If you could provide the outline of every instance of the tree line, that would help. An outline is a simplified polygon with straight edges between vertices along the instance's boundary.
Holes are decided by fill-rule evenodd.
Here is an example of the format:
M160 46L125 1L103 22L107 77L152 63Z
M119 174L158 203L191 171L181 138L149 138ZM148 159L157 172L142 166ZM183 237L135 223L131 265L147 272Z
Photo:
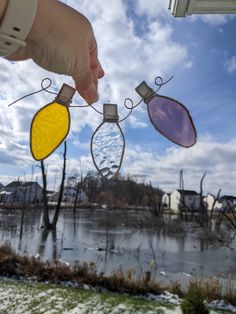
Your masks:
M76 209L78 197L82 190L87 194L89 204L93 204L96 203L102 205L106 205L112 208L125 208L130 206L137 207L148 207L154 215L159 215L160 208L160 204L163 193L161 189L152 186L150 182L149 184L143 183L139 183L129 175L125 177L119 174L115 178L108 180L100 175L98 172L90 171L84 176L81 170L81 173L72 173L68 178L68 185L72 177L74 182L74 187L76 190L76 194L74 202L74 212ZM47 194L47 175L45 169L44 161L41 161L41 168L43 185L44 207L44 212L43 216L44 226L47 229L55 229L57 224L58 219L61 206L63 192L65 187L65 183L67 162L67 145L65 140L64 145L63 161L61 181L58 200L52 220L50 222Z
M108 180L102 177L99 173L95 172L89 172L84 179L82 183L82 187L87 196L90 203L105 204L112 207L119 207L136 206L145 207L149 206L150 202L150 196L154 193L157 198L159 198L163 195L163 191L158 188L154 187L150 188L150 184L144 183L139 183L131 176L126 176L119 175L111 180Z

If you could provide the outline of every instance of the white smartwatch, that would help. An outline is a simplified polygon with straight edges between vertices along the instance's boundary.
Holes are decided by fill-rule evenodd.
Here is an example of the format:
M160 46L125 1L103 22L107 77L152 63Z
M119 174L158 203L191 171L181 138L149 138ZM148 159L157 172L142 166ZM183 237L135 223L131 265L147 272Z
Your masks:
M30 32L33 25L37 10L38 4L38 0L8 0L7 7L2 22L0 26L0 56L4 57L8 56L12 54L18 50L18 48L26 46L26 39Z

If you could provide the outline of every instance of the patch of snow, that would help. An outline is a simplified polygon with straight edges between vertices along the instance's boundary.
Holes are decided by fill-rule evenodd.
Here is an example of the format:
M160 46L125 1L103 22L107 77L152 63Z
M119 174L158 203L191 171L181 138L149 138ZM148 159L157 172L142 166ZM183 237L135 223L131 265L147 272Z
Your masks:
M94 314L102 314L107 313L111 314L132 313L134 312L134 307L129 300L113 305L112 296L106 300L99 294L92 294L87 297L87 299L80 299L79 293L76 301L71 293L70 289L46 287L45 290L38 289L38 285L31 285L23 284L8 280L8 284L0 284L0 313L15 314L31 314L32 310L38 314L56 314L60 313L65 314L83 314L87 313ZM173 304L175 307L171 309L165 308L165 305L154 305L150 307L147 312L149 314L155 314L157 310L161 310L166 314L181 314L180 304L182 300L177 296L166 291L159 295L150 294L145 297L139 297L141 298L154 301L164 301ZM211 309L211 314L217 314L216 310L222 310L234 313L236 313L236 307L221 300L217 300L210 303L209 306ZM145 309L141 306L139 310L135 309L135 314L143 314ZM68 300L73 309L68 310ZM73 297L73 304L70 303L70 297ZM91 290L88 285L88 290Z
M62 263L60 264L65 264L66 266L70 266L70 263L61 259L58 259L58 262Z
M182 314L182 312L180 308L181 307L177 307L174 309L163 309L164 313L167 314Z
M173 294L167 291L165 291L161 294L157 295L152 294L148 294L147 299L147 300L164 301L174 305L180 305L181 301L181 300L178 295Z
M192 275L184 272L182 272L182 274L188 277L192 277Z
M212 301L209 305L210 308L217 310L230 311L228 312L236 313L236 306L233 306L233 305L222 300L216 300Z

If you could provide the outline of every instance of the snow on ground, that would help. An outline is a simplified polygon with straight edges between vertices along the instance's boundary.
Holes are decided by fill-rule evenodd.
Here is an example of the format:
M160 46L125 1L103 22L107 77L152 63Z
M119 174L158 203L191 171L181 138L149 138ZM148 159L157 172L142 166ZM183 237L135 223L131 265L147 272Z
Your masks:
M137 309L136 306L127 300L127 302L117 302L113 299L116 297L112 294L110 299L104 299L102 294L80 291L84 295L80 295L78 290L66 288L60 288L56 287L53 289L45 287L43 292L34 285L17 284L8 282L9 283L0 284L0 313L15 314L38 314L42 313L49 314L79 314L85 313L98 314L111 313L115 314L124 313L165 313L164 309L162 306L154 307L154 302L149 302L150 304L148 311L145 311L145 308L140 305L140 309ZM170 312L165 312L168 313L175 313L174 309ZM156 311L160 308L160 312Z
M162 302L150 301L117 294L107 293L96 293L91 291L71 288L66 288L49 285L20 283L16 281L0 281L0 314L7 314L84 314L119 314L123 313L132 314L140 314L144 313L151 314L181 314L180 306L169 305ZM216 312L211 311L212 314Z

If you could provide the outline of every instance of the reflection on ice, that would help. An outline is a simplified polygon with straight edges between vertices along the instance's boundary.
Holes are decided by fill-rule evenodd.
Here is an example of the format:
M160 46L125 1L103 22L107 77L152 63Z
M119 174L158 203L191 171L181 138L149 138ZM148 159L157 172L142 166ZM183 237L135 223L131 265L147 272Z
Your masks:
M21 211L12 211L11 217L2 211L0 232L1 242L9 241L14 249L27 253L41 256L50 260L60 259L71 264L78 260L85 262L94 261L99 272L110 273L121 268L125 271L132 268L137 275L147 271L152 271L153 275L165 282L178 280L184 285L195 275L205 277L215 275L223 279L231 276L235 281L236 277L236 251L223 246L222 242L217 245L199 239L191 234L177 236L163 235L160 230L142 228L142 229L127 227L126 222L138 221L145 213L141 211L118 210L110 211L103 209L99 211L85 209L77 212L75 218L71 211L67 210L63 211L59 220L57 232L46 232L41 229L42 217L41 211L33 210L25 211L25 222L23 230L20 238L20 229Z

